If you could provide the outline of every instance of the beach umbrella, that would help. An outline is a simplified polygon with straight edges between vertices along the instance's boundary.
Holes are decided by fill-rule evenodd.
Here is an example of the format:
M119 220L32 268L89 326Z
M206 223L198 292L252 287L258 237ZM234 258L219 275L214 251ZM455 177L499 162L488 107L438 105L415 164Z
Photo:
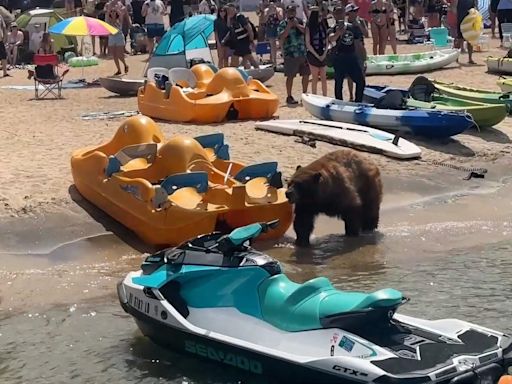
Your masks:
M95 18L84 16L78 16L62 20L58 23L53 25L49 30L50 33L66 35L67 36L105 36L117 34L118 29L105 22Z
M83 47L84 43L82 39L86 36L104 36L113 35L119 32L118 29L105 22L98 19L85 16L78 16L65 19L55 24L49 28L49 33L58 34L69 36L81 36L82 38L81 46ZM82 78L84 75L84 68L82 65Z

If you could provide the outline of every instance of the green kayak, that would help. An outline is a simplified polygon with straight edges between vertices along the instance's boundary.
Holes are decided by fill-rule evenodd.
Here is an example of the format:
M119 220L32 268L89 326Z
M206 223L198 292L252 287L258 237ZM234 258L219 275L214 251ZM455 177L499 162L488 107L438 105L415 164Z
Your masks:
M462 111L471 114L476 124L481 128L492 127L498 124L506 118L507 114L507 107L503 104L488 104L442 95L436 93L432 94L432 101L427 102L414 99L408 96L408 90L404 89L378 86L366 86L364 93L364 102L374 103L383 94L393 90L402 92L407 99L407 106L416 108L441 110L458 112Z
M486 104L497 104L506 105L508 113L512 113L512 93L504 93L499 91L487 90L458 86L454 84L445 83L440 81L431 80L439 92L444 95L457 98Z
M411 107L452 111L464 111L471 114L476 124L481 128L492 127L498 124L506 118L507 114L507 107L503 104L487 104L466 100L456 98L444 95L433 95L432 102L424 102L409 98L406 104Z

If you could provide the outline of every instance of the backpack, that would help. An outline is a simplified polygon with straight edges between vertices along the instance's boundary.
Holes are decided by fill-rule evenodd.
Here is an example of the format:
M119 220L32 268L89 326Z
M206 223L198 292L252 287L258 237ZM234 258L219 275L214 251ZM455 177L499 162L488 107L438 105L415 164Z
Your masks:
M432 102L432 96L435 92L436 89L434 84L424 76L418 76L412 83L409 89L409 93L410 97L416 100L421 101L428 102Z

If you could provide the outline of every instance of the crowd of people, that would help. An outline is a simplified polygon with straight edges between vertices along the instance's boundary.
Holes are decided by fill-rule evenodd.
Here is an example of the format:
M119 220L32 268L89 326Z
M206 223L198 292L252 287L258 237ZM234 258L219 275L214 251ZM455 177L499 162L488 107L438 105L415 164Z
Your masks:
M298 75L301 79L302 91L307 93L310 81L312 93L318 93L318 82L323 95L327 95L327 83L326 70L328 65L333 66L335 82L335 98L342 99L343 81L347 76L351 101L362 101L365 79L366 51L363 38L368 37L368 30L365 22L358 17L359 7L352 3L336 3L330 11L326 3L321 2L311 6L301 3L290 2L277 4L272 0L261 4L258 14L259 24L257 31L243 14L238 13L234 4L228 4L218 9L214 28L220 67L233 66L244 65L259 66L253 54L255 39L269 41L271 62L277 68L278 46L283 59L283 71L286 79L287 105L294 105L298 103L292 95L294 80Z

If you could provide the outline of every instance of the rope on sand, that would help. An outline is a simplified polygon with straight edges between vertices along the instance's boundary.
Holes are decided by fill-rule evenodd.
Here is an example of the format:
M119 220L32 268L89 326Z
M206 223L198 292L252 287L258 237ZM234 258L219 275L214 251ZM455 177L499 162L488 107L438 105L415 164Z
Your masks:
M464 180L469 180L472 178L484 178L486 173L489 171L485 168L474 168L461 166L434 160L429 161L425 160L419 160L433 165L442 166L456 170L465 172L469 172L467 176L462 179Z

